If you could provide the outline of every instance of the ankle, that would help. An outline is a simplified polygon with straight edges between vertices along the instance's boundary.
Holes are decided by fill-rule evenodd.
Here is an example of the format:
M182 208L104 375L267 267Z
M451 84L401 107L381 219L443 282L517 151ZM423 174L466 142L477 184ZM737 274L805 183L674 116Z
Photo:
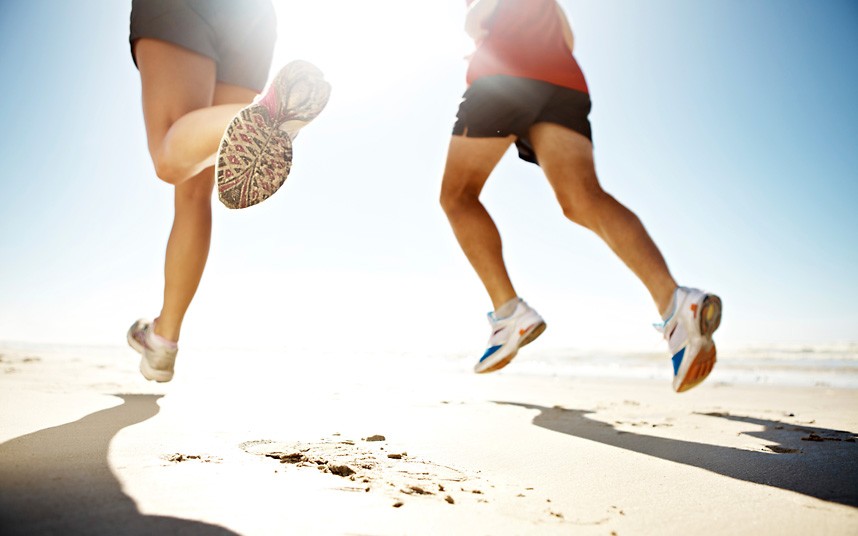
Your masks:
M500 319L505 318L513 314L520 300L521 299L517 297L515 297L506 301L499 306L495 308L494 315L496 319Z
M663 321L667 321L674 313L676 306L676 292L679 287L677 286L668 293L662 295L657 302L657 307L660 315Z
M278 112L278 104L276 92L274 87L272 84L267 90L263 96L258 100L258 104L263 106L269 111L269 116L273 118L277 116Z
M153 320L152 333L160 343L161 341L166 345L176 345L179 338L179 329L171 327L170 324L165 322L160 317Z

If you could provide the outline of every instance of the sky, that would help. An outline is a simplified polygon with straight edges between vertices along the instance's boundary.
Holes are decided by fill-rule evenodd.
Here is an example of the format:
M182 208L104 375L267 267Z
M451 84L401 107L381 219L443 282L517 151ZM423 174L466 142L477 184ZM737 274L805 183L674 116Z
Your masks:
M596 165L603 187L641 217L680 283L717 292L724 300L724 319L716 338L721 348L767 345L820 345L858 341L858 134L858 3L844 0L649 0L562 1L576 35L576 56L590 85ZM298 57L323 69L334 88L328 109L295 140L293 170L281 191L260 206L230 212L215 201L212 251L204 278L184 324L182 344L199 347L347 349L480 354L489 333L485 318L491 303L456 243L437 200L450 131L464 86L465 60L471 47L463 31L463 1L400 2L396 0L276 1L279 34L272 70ZM140 82L127 45L130 3L113 0L1 0L0 5L0 125L0 192L0 340L58 344L124 345L125 330L138 317L154 317L160 307L164 248L172 217L171 187L156 179L147 153L140 101ZM490 179L482 198L501 230L508 267L518 291L549 323L539 348L659 352L665 346L650 324L659 319L645 289L594 235L565 220L539 168L521 161L510 151Z

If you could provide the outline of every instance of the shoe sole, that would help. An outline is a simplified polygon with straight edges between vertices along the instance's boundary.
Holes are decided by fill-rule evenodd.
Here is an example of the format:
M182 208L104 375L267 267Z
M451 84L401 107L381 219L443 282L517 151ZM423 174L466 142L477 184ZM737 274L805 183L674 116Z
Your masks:
M285 181L291 169L293 136L297 135L297 131L318 116L327 105L331 89L320 70L308 62L295 61L282 68L272 83L278 102L282 108L273 117L267 107L259 103L250 105L239 112L227 128L222 139L217 158L215 174L218 186L218 197L225 206L232 209L246 208L262 202L276 193Z
M675 391L678 393L685 392L695 387L704 381L712 371L717 360L717 349L711 338L720 325L721 315L721 301L719 297L714 295L708 295L703 299L699 320L699 329L701 334L707 341L692 362L682 382Z
M720 325L722 305L719 297L715 295L707 295L703 302L699 322L700 333L705 337L710 338Z
M523 336L515 350L498 362L486 369L476 372L479 374L494 372L503 368L508 365L517 354L520 349L532 342L544 332L547 326L546 322L541 322L535 326Z
M277 192L285 181L291 169L292 157L292 141L287 133L279 129L279 125L271 118L267 108L259 103L243 108L233 120L225 132L218 155L216 170L218 189L218 196L221 202L230 209L240 209L255 205L267 199Z
M157 370L151 367L145 357L143 355L140 362L139 369L142 375L148 380L160 383L170 382L174 375L174 371L165 371Z

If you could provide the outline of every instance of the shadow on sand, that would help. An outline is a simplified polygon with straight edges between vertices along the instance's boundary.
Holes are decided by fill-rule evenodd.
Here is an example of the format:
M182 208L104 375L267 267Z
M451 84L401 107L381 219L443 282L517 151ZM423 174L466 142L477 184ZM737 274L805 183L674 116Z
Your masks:
M183 519L141 514L132 499L123 492L108 463L108 446L113 437L122 429L149 419L158 413L160 395L116 395L125 402L118 406L92 413L74 422L28 434L0 444L0 533L5 535L20 534L176 534L189 535L231 535L235 533L221 527Z
M674 439L668 439L618 430L611 425L586 417L593 412L583 410L546 407L516 402L495 402L500 404L540 411L532 420L535 426L670 461L700 468L736 479L792 491L830 502L858 507L858 444L853 433L791 424L777 421L717 413L704 414L712 418L721 418L753 425L745 434L766 440L770 452L754 451Z

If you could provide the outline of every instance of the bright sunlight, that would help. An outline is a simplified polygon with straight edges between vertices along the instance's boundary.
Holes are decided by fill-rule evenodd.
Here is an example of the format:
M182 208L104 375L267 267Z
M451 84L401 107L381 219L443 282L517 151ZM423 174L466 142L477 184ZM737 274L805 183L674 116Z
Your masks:
M463 31L464 3L456 0L421 2L403 2L399 0L366 0L359 2L343 0L306 0L275 3L278 16L278 38L274 61L275 68L293 59L305 59L319 66L336 89L336 100L352 102L361 100L368 95L388 90L399 83L430 68L435 64L453 61L470 52L470 42Z

